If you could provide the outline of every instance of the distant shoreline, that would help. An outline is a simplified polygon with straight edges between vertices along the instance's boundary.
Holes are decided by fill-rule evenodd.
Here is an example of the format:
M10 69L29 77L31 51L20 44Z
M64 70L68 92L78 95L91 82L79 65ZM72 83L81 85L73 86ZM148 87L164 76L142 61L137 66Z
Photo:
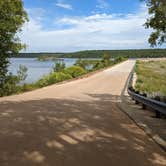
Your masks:
M137 50L132 49L134 50L88 50L76 52L70 53L48 53L44 52L36 53L20 53L16 56L12 56L12 57L17 58L37 58L41 56L46 56L55 58L101 58L104 53L110 54L111 57L114 58L122 56L122 57L133 58L148 58L146 57L153 58L162 57L166 57L166 49L141 49Z

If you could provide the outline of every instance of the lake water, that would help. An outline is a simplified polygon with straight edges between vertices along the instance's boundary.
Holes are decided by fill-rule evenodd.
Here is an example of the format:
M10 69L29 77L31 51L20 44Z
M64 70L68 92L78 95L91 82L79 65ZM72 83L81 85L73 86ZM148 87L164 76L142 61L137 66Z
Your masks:
M27 83L32 83L38 80L44 75L45 75L49 74L52 70L53 66L54 66L55 62L51 61L43 61L45 62L39 61L35 58L11 58L10 62L11 62L9 69L9 71L13 73L14 74L16 74L18 70L20 65L23 65L27 67L28 69L27 73L28 75L25 81ZM64 62L66 65L66 67L72 66L76 61L78 59L66 58L65 57Z

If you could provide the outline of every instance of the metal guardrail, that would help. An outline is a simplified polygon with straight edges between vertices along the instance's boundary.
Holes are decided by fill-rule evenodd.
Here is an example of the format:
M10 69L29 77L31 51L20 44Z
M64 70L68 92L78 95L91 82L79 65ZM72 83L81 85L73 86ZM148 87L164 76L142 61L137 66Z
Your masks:
M162 102L152 99L146 97L142 95L136 93L132 87L133 76L134 70L134 68L130 75L129 80L129 81L127 89L128 93L132 98L133 99L138 103L141 103L143 107L144 108L148 107L155 111L156 113L156 117L159 118L161 117L161 113L162 114L166 115L166 103Z

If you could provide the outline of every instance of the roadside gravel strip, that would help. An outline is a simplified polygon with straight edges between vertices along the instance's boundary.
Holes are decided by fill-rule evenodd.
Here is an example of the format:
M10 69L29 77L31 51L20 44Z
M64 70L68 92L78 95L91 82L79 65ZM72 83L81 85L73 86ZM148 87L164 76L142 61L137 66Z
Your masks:
M120 96L129 74L135 63L134 59L127 61L83 79L76 80L62 84L54 85L23 94L0 98L0 166L82 166L166 166L166 153L149 137L125 114L121 111L117 105L120 101Z

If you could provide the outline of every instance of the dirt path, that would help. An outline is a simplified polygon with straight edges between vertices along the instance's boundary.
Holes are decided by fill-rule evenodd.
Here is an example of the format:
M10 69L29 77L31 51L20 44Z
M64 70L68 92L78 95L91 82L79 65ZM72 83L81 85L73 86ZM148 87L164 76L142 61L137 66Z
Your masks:
M133 61L127 61L123 63L89 77L60 85L55 85L24 94L8 97L0 98L0 166L87 166L165 166L166 162L165 153L140 129L117 107L117 103L120 102L119 97L128 76L135 62Z

